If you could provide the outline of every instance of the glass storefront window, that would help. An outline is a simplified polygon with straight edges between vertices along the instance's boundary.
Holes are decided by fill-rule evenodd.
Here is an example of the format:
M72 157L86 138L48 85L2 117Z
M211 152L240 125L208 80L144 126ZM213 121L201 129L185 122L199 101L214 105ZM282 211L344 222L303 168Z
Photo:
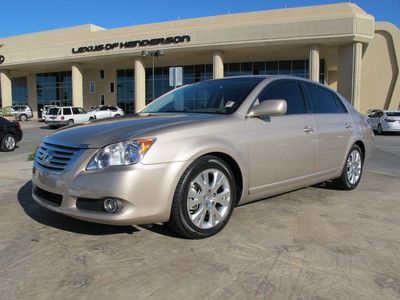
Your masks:
M280 61L267 61L255 62L233 63L224 63L224 73L226 77L230 76L247 75L265 75L290 75L305 78L309 77L309 60L282 60ZM325 84L325 60L321 58L320 63L320 82Z
M153 94L153 85L152 68L146 68L146 105L152 101L156 98L164 94L173 89L173 87L169 86L169 66L167 67L161 67L155 68L154 73L155 73L154 80L154 97ZM208 79L212 79L213 75L213 69L212 64L202 64L198 65L189 65L183 66L183 85L194 83Z
M27 77L20 77L18 78L12 78L11 82L12 84L12 103L13 105L20 104L28 104L28 98L27 81Z
M134 99L134 69L127 69L125 70L117 70L117 105L124 110L127 114L135 112Z
M58 72L40 73L36 74L37 98L37 107L39 114L39 118L41 115L41 110L44 105L72 106L72 75L71 71L61 71L63 72Z

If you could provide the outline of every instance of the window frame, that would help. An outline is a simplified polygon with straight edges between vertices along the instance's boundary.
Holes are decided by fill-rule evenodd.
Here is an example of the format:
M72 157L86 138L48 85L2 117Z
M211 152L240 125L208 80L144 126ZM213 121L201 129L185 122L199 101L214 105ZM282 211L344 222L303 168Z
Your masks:
M337 93L333 91L325 86L316 82L308 81L300 81L300 85L301 85L308 104L309 109L309 113L314 114L349 114L349 111L343 102L337 94ZM328 93L330 94L338 109L340 108L337 106L341 106L344 110L344 112L336 112L320 113L316 113L313 111L311 95L309 93L307 86L307 84L314 86L318 88L323 89Z
M260 103L259 97L265 90L279 83L287 81L292 81L298 84L299 86L300 91L303 97L305 109L305 112L300 114L289 114L285 113L285 114L281 116L299 115L303 115L311 113L310 112L310 105L306 96L305 93L301 80L293 78L277 78L279 79L274 79L270 81L269 81L262 87L260 92L259 92L250 106L246 115L247 115L252 108L256 105L256 102Z

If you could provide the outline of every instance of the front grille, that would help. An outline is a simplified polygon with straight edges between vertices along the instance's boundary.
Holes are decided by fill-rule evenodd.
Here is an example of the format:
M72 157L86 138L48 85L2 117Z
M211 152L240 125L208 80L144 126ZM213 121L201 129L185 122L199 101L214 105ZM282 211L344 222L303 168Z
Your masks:
M34 194L41 198L42 199L52 203L56 205L56 206L60 206L62 202L62 195L57 194L49 192L40 188L36 186L34 186L33 189Z
M50 173L55 173L59 174L67 171L71 168L74 162L80 155L84 150L84 149L76 147L67 146L45 142L43 142L38 149L36 153L35 160L36 167Z

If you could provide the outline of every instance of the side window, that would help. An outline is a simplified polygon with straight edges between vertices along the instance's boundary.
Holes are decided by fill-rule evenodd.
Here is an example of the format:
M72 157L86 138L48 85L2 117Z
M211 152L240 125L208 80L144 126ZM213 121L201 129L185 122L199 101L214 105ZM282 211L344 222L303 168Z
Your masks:
M72 108L72 112L74 115L79 114L80 114L78 108L74 107Z
M71 109L69 108L63 108L63 115L71 115Z
M306 83L308 93L310 100L311 108L313 113L343 113L343 107L341 110L332 92L324 88L314 84Z
M108 107L106 106L102 106L102 108L101 106L99 110L102 111L107 111L108 109Z
M77 110L78 108L78 113L81 114L85 114L86 113L82 108L78 107Z
M283 80L281 81L275 82L265 88L260 94L258 98L260 102L268 100L283 99L287 101L287 114L302 114L306 113L306 108L304 98L300 86L298 82L294 80Z
M336 102L336 103L338 110L339 113L348 113L348 110L347 109L339 97L335 94L331 92L331 93L333 97Z

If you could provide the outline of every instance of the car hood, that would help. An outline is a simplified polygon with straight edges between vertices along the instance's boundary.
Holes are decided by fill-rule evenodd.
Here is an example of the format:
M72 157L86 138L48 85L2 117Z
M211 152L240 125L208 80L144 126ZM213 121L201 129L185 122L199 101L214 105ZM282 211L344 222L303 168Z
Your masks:
M83 146L91 148L100 148L112 143L119 142L137 136L142 136L151 131L170 127L178 125L182 125L197 122L202 122L213 119L225 117L224 115L202 114L145 114L147 115L128 116L117 118L98 120L61 129L45 138L45 142L63 144L67 145L72 144L80 144Z

